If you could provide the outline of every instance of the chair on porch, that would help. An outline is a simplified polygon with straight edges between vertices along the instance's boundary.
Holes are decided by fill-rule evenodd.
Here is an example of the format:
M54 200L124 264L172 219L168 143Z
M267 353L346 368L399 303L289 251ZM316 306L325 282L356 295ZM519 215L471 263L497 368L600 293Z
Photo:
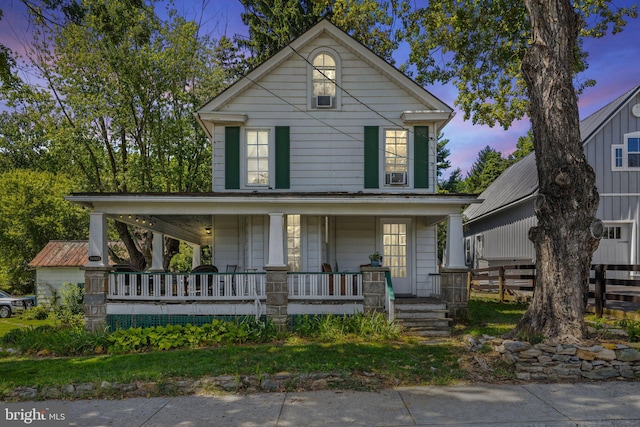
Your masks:
M202 275L198 274L195 278L196 287L197 291L202 289L201 284L204 277L204 282L208 289L208 295L212 295L213 291L213 280L209 283L208 275ZM206 264L202 264L193 268L191 272L194 273L218 273L218 268L214 265ZM185 294L189 295L188 294L188 285L189 284L185 283Z
M334 278L333 274L329 274L329 295L334 295ZM322 266L322 272L327 273L333 273L331 265L328 263L323 263Z
M221 280L220 281L220 295L224 297L225 291L225 281L226 275L223 275ZM226 273L236 273L238 268L238 265L226 265L226 269L225 271ZM235 278L235 274L231 275L231 281L232 295L235 296L237 295L236 291Z
M138 275L124 274L124 295L133 295L131 285L135 284L137 286L133 289L139 294L141 284L140 281L140 276ZM116 264L112 267L114 272L129 273L134 273L138 272L134 265L130 264ZM116 285L115 294L119 293Z

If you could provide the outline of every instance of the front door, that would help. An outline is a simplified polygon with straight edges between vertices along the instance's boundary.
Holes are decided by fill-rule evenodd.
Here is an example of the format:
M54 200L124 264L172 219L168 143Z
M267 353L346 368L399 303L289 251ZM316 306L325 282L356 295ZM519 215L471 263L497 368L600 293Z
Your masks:
M413 295L411 276L410 255L410 220L382 220L383 254L383 265L390 269L394 293L397 295Z

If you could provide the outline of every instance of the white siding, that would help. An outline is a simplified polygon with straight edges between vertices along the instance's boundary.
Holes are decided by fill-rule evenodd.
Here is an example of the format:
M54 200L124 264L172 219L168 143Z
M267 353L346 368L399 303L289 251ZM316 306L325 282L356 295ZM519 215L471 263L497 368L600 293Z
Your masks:
M365 126L379 126L382 138L384 128L402 128L401 113L408 110L424 110L429 108L418 101L344 47L334 46L335 40L322 36L306 47L299 53L306 58L315 49L322 46L332 46L340 56L342 67L342 86L352 97L342 92L340 108L335 110L312 110L307 107L307 61L295 54L287 61L226 105L224 111L248 114L248 119L242 128L271 128L278 126L290 126L291 191L358 191L363 189L364 176L363 143ZM224 127L216 126L214 137L214 191L224 191ZM430 123L430 133L433 138L430 148L430 179L431 189L420 191L435 192L435 127ZM398 191L402 187L393 187L390 191ZM411 131L410 142L414 138ZM412 131L412 127L404 126Z
M36 287L37 303L48 305L52 303L51 298L54 292L59 294L60 291L65 283L76 284L84 284L85 280L85 275L84 271L77 267L38 267L36 270Z
M368 256L376 250L376 217L337 217L335 225L336 261L339 271L359 271L361 265L370 263Z
M416 267L417 296L430 296L433 277L428 275L437 273L437 226L425 226L423 218L418 218L414 221L416 232L416 247L415 251Z
M314 272L321 271L322 248L323 236L321 224L322 224L322 217L314 216L302 217L303 223L302 231L303 233L303 258L302 263L303 267L303 271Z

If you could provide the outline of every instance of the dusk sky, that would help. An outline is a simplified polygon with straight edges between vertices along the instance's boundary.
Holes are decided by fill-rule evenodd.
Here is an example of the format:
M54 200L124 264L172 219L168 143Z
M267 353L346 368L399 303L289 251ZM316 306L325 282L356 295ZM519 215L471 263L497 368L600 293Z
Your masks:
M597 83L596 87L588 88L580 97L579 102L581 119L586 117L628 90L640 84L640 21L636 19L629 22L622 33L596 40L590 39L585 41L584 46L589 55L589 69L579 76L583 79L595 79ZM452 169L459 167L466 173L482 148L488 145L500 151L506 155L514 150L518 137L525 135L530 126L527 119L514 123L507 132L498 126L493 127L474 125L469 121L465 122L461 111L457 111L456 116L444 130L445 137L450 140L448 147L451 152ZM200 18L201 14L208 30L215 38L222 36L247 35L247 29L242 23L240 16L243 9L238 0L212 0L205 6L203 14L200 1L176 0L176 9L189 18ZM27 9L20 0L0 0L0 8L5 15L0 23L0 43L19 53L24 51L23 45L28 42L30 29L26 21ZM427 87L429 91L448 104L453 107L456 92L452 85ZM631 0L613 0L613 4L620 7L637 3ZM396 61L401 64L406 58L407 52L397 52Z

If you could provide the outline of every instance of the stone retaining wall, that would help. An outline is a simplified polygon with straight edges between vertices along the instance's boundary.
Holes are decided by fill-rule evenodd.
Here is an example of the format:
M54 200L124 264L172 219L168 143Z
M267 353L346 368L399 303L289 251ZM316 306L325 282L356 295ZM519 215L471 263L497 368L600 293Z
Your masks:
M608 343L593 345L553 344L545 343L531 345L525 342L506 340L499 342L494 341L495 349L501 354L502 360L515 366L518 378L524 380L577 380L584 379L597 380L617 378L632 379L640 377L640 351L626 345Z

